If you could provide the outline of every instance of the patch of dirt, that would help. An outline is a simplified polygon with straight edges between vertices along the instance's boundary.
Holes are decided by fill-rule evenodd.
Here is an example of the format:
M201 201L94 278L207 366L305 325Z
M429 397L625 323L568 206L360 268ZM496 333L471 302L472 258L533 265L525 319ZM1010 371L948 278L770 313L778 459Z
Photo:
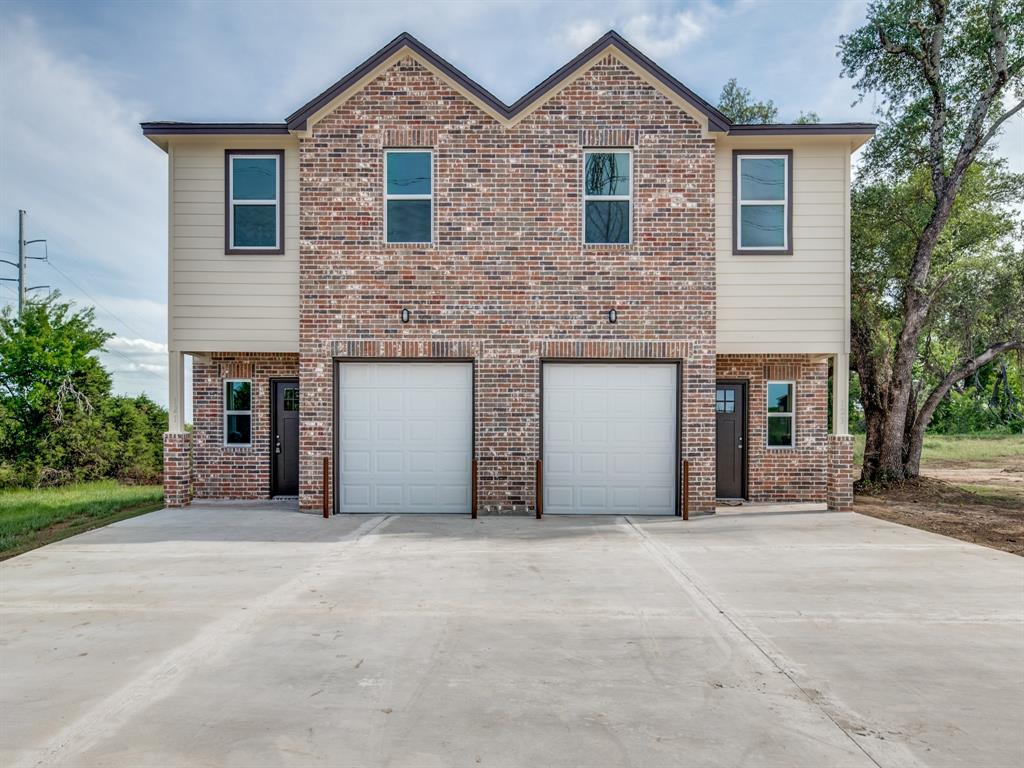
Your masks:
M1024 556L1024 467L961 467L931 468L924 470L924 476L890 489L859 492L855 498L854 510L863 514Z

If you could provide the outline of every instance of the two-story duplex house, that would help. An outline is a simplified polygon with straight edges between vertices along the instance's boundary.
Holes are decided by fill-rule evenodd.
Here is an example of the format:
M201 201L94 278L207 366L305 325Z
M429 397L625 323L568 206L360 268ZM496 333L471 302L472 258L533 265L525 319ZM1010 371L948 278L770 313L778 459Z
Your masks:
M301 509L319 509L325 500L337 512L516 512L676 514L686 488L693 511L711 511L717 498L851 504L851 439L847 433L850 157L875 129L869 124L737 125L612 31L510 106L405 33L279 124L145 122L143 133L168 153L170 426L165 442L166 502L298 495ZM186 432L182 414L185 354L193 358L194 429ZM835 414L829 427L829 370Z

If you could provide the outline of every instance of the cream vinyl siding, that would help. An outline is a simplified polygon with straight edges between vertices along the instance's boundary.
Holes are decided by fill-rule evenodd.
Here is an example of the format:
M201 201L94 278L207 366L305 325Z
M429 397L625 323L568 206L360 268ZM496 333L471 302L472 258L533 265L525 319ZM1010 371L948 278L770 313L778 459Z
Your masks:
M299 311L299 245L298 142L290 136L176 137L169 142L170 184L169 336L171 350L190 352L298 352ZM284 254L225 255L225 149L285 149Z
M849 183L851 146L848 138L821 137L798 140L781 136L753 139L722 139L717 146L716 175L717 353L722 354L761 353L842 353L848 351L849 305ZM793 149L793 255L733 255L733 149Z

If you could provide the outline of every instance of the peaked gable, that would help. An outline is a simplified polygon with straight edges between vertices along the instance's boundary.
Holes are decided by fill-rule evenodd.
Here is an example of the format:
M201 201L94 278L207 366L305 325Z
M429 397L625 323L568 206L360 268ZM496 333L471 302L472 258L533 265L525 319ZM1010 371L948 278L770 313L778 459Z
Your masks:
M614 31L610 31L511 105L507 105L490 92L406 32L400 35L337 82L286 118L288 131L304 132L338 105L400 59L410 57L457 90L498 121L507 124L516 122L610 54L653 85L697 119L710 131L727 132L731 124L728 118L650 60Z

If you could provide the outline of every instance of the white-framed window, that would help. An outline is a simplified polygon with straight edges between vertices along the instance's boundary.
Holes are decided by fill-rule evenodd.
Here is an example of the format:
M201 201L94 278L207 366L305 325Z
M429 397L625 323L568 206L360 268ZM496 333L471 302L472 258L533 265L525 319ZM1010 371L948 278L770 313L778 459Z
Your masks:
M283 253L283 150L254 151L250 150L228 150L226 156L226 252L231 253Z
M224 381L224 445L235 447L247 447L252 445L252 384L250 379L230 379Z
M787 381L768 381L767 386L767 447L772 448L790 448L795 446L795 382Z
M433 151L424 149L389 149L385 151L384 166L385 171L384 186L385 197L384 210L385 242L390 243L428 244L432 242L432 191Z
M792 252L791 239L791 151L754 151L735 152L735 228L734 253L787 254Z
M632 239L632 179L633 159L631 150L613 149L594 149L584 151L583 178L583 196L584 200L583 225L585 244L630 244Z

